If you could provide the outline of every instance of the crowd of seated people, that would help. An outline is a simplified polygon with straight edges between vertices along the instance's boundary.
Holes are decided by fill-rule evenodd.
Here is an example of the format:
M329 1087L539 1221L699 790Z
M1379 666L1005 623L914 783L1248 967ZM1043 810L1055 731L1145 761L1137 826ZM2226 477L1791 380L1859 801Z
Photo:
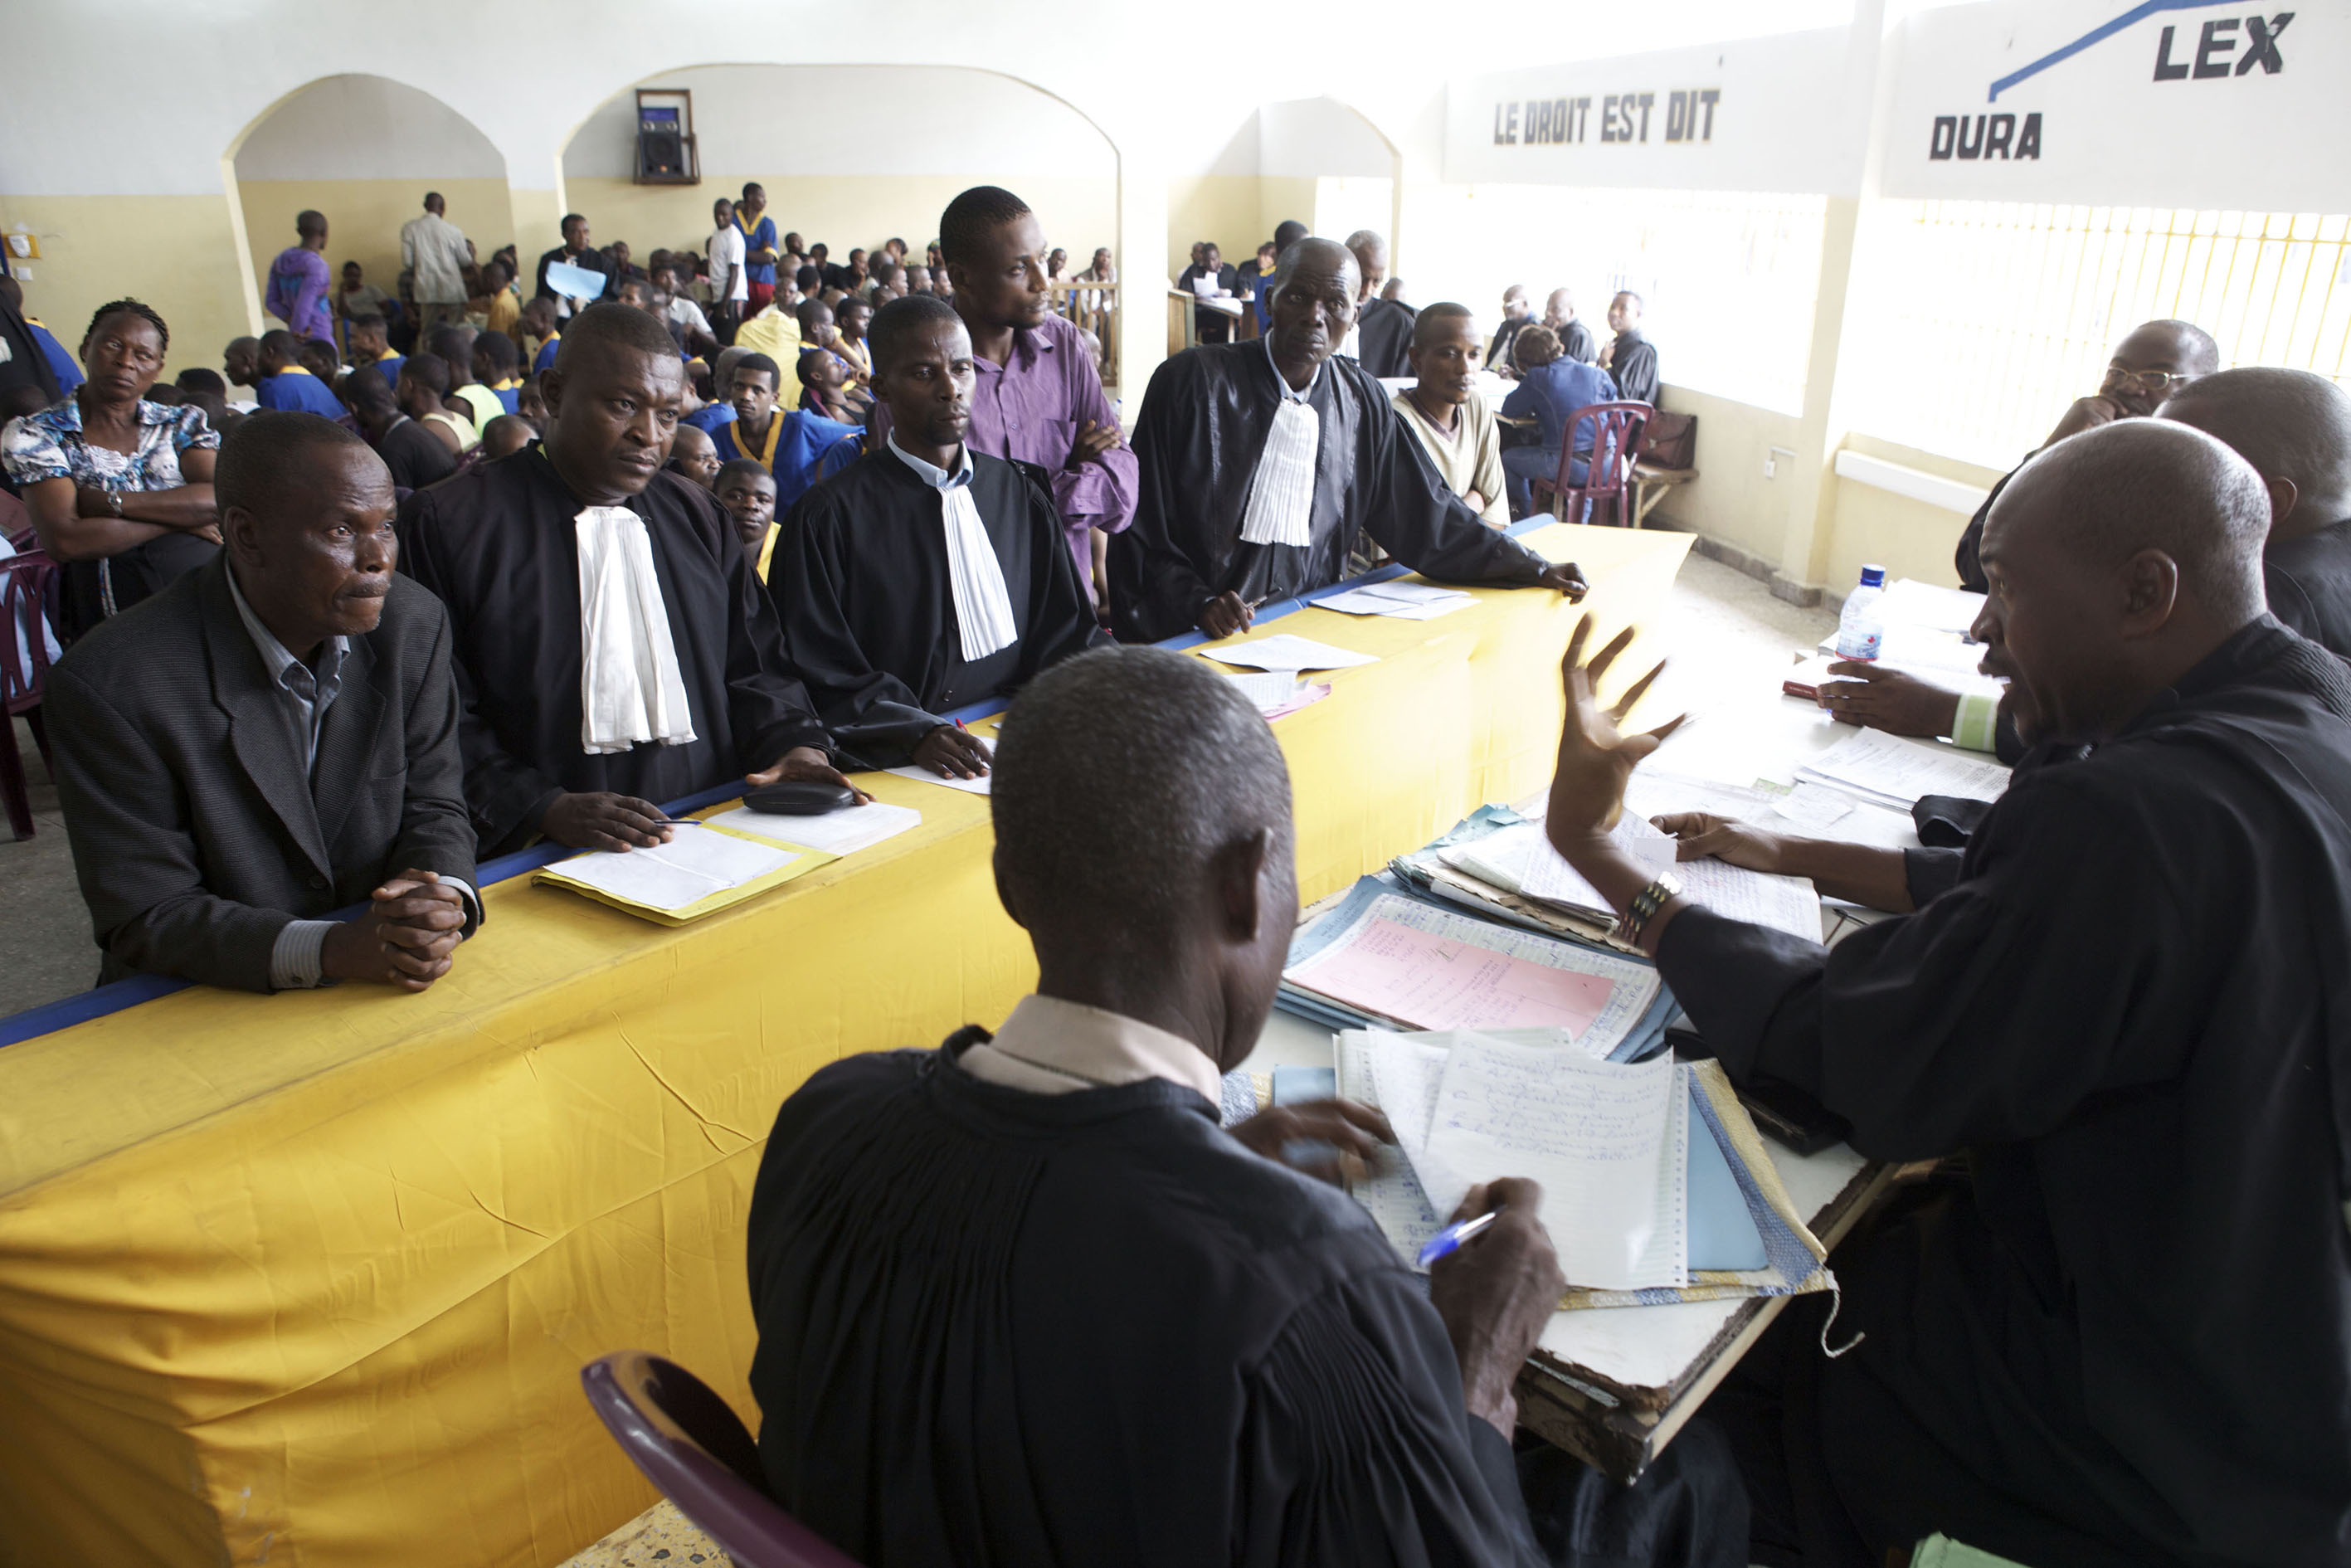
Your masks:
M626 854L671 839L670 803L722 786L825 785L887 766L993 782L998 892L1038 948L1040 985L998 1032L827 1068L782 1107L748 1217L764 1463L780 1499L871 1563L1225 1555L1249 1561L1869 1563L1937 1528L2040 1562L2321 1562L2351 1510L2341 1096L2278 1087L2351 1071L2333 989L2351 913L2351 396L2307 371L2236 368L2190 323L2148 322L1970 524L1954 566L1991 595L1979 625L2009 694L1989 714L1912 675L1853 666L1822 701L1846 721L2003 748L2017 781L1966 849L1893 854L1697 815L1666 820L1683 852L1788 874L1900 915L1834 951L1708 913L1610 837L1627 778L1660 737L1620 734L1577 633L1547 838L1618 912L1732 1073L1799 1086L1895 1159L1978 1150L1977 1186L1903 1207L1840 1268L1866 1335L1849 1363L1761 1355L1633 1488L1515 1436L1513 1378L1564 1282L1524 1182L1472 1190L1490 1232L1416 1283L1356 1208L1278 1157L1302 1139L1375 1158L1385 1124L1333 1102L1219 1132L1215 1085L1256 1041L1298 915L1288 776L1270 731L1228 682L1144 643L1247 632L1261 611L1390 558L1433 579L1583 599L1584 577L1510 533L1535 479L1576 478L1583 407L1659 392L1638 294L1617 293L1598 340L1567 292L1509 291L1494 334L1460 303L1405 304L1379 234L1319 238L1288 224L1241 268L1204 242L1185 287L1225 331L1157 368L1126 431L1070 301L1117 281L1106 249L1077 273L1018 193L977 185L947 204L928 247L802 246L747 185L697 252L600 247L575 214L525 295L510 250L477 265L436 198L404 234L402 288L327 279L327 220L306 212L264 299L283 323L164 382L170 326L136 298L102 305L69 346L0 287L0 467L63 578L47 731L102 981L151 974L263 994L348 983L423 992L467 962L486 862L540 843ZM1151 1287L1174 1260L1231 1285L1213 1322ZM1163 1356L1135 1357L1097 1325L1138 1301ZM953 715L1015 698L998 748ZM2177 1281L2236 1278L2258 1263L2263 1288L2189 1299ZM980 1254L1023 1225L1077 1244Z

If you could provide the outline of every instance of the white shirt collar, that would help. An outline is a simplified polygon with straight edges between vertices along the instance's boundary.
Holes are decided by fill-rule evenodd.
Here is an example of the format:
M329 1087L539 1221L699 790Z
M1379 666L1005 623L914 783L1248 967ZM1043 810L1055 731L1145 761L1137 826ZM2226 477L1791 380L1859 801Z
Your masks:
M1264 345L1269 365L1272 370L1276 384L1283 399L1290 402L1306 402L1328 363L1327 359L1317 365L1306 389L1301 391L1290 386L1271 353L1270 333L1258 340Z
M956 469L951 471L938 466L909 453L896 443L894 430L885 438L889 450L932 487L944 490L969 484L973 471L967 444L958 447Z
M957 1061L961 1069L986 1082L1029 1092L1060 1094L1161 1079L1191 1089L1213 1103L1221 1103L1222 1076L1214 1061L1191 1041L1121 1014L1034 993L1022 1000L989 1042L968 1048Z

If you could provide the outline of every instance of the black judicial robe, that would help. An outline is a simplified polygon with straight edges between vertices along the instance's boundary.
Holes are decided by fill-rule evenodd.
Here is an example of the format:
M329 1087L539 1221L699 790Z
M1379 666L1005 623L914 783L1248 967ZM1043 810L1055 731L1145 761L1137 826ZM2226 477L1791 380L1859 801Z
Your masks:
M1081 587L1050 495L1013 463L971 452L973 498L1002 569L1019 636L1015 643L972 664L962 659L938 494L887 448L869 454L809 491L784 517L767 585L782 625L789 658L839 746L874 767L899 766L948 709L1015 690L1049 665L1086 648L1100 632L1089 593Z
M460 695L466 798L486 857L522 847L536 831L547 804L559 792L615 791L662 804L768 767L795 747L830 747L803 687L789 673L778 623L726 516L705 489L673 474L660 473L626 506L645 519L696 738L682 746L639 745L628 752L590 756L581 749L581 643L575 519L583 504L569 492L537 444L412 495L401 507L401 569L439 596L449 610Z
M1368 533L1395 559L1435 580L1531 585L1549 564L1526 546L1490 528L1441 480L1378 383L1352 358L1332 354L1306 394L1321 423L1309 546L1254 545L1240 540L1241 521L1255 470L1280 399L1280 380L1262 340L1192 349L1164 362L1151 378L1134 435L1140 488L1134 522L1111 541L1109 561L1113 624L1122 642L1157 641L1192 631L1207 601L1230 590L1251 601L1286 597L1341 580L1360 534Z
M1360 362L1374 378L1399 378L1412 374L1406 356L1416 329L1417 311L1403 302L1376 298L1364 304L1357 323Z
M1846 1507L1880 1545L1937 1530L2022 1563L2337 1563L2351 1535L2351 1243L2345 1207L2351 1093L2351 681L2339 660L2264 616L2241 632L2112 740L2095 748L2036 747L1971 839L1959 883L1917 914L1876 925L1831 949L1691 908L1663 936L1659 969L1735 1079L1775 1078L1805 1090L1851 1123L1856 1149L1897 1161L1971 1150L1972 1192L1840 1270L1846 1330L1868 1336L1819 1374L1818 1415L1828 1470Z
M1660 386L1656 349L1637 331L1628 331L1616 335L1608 368L1623 399L1656 404Z
M2264 579L2271 612L2288 627L2341 656L2351 658L2351 519L2294 538L2272 541L2263 551Z
M1569 319L1558 332L1563 351L1568 358L1587 365L1596 365L1598 361L1598 348L1593 334L1581 319ZM1654 375L1654 349L1649 351L1651 367Z
M1190 1090L1162 1080L1049 1097L971 1079L950 1060L987 1034L968 1029L940 1051L866 1054L824 1067L783 1104L763 1158L749 1212L749 1285L759 1339L749 1382L762 1410L759 1453L779 1500L867 1568L1193 1564L1503 1565L1540 1563L1505 1439L1465 1411L1454 1352L1425 1292L1353 1198L1246 1150L1217 1127L1216 1108Z

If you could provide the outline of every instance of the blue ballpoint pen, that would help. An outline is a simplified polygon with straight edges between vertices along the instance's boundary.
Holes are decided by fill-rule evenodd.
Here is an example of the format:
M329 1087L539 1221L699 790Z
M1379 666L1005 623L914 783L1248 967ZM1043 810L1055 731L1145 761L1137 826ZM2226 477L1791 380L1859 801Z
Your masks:
M1417 1256L1417 1265L1425 1269L1453 1252L1493 1223L1499 1217L1499 1209L1444 1228L1423 1247Z

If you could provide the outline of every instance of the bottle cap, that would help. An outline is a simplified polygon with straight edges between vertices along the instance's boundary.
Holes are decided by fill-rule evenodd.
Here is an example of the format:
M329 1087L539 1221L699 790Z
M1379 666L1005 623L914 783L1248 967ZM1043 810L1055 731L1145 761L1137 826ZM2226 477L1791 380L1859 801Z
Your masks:
M1883 587L1885 580L1885 570L1882 566L1873 565L1863 565L1860 573L1860 585L1866 587Z

